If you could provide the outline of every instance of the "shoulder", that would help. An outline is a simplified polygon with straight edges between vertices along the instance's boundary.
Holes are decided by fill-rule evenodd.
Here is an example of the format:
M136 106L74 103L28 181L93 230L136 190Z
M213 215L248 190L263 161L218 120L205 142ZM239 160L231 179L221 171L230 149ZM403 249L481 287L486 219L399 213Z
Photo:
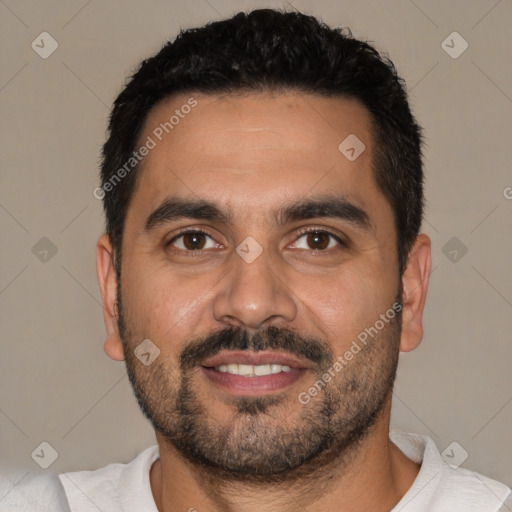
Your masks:
M470 470L449 465L443 459L434 441L427 436L417 434L400 432L390 432L390 438L409 459L421 464L420 472L413 484L394 510L404 512L451 512L455 510L459 512L499 512L512 510L508 505L512 499L512 491L507 485Z
M443 500L448 501L453 508L457 510L496 512L503 510L512 510L506 506L506 502L511 503L512 496L512 492L510 488L504 484L473 471L466 469L453 467L446 464L443 480L439 490L440 494L437 500L441 502Z
M51 472L40 473L26 472L22 469L0 474L0 510L3 512L18 512L22 511L39 512L49 511L56 512L70 512L64 490L60 480L57 474Z
M151 489L149 479L149 472L152 464L159 456L158 446L156 445L143 451L128 464L114 463L93 471L80 471L63 473L59 475L67 497L73 512L89 511L94 506L101 510L107 510L111 512L119 512L132 509L131 507L140 504L144 510L151 510L148 500L153 504ZM130 508L125 507L125 502L130 504Z

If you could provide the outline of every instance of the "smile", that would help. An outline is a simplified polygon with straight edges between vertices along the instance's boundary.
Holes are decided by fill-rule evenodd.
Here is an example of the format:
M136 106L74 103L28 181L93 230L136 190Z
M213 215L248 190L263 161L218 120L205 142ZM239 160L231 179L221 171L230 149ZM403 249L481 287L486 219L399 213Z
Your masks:
M278 374L284 372L290 372L291 368L286 365L274 364L254 365L240 364L232 363L232 364L216 366L214 370L224 373L228 373L234 375L240 375L245 377L266 376L264 375Z
M210 383L226 392L240 396L256 396L284 390L303 376L312 366L311 362L305 361L292 354L284 352L266 351L241 350L236 351L224 351L203 361L200 368Z

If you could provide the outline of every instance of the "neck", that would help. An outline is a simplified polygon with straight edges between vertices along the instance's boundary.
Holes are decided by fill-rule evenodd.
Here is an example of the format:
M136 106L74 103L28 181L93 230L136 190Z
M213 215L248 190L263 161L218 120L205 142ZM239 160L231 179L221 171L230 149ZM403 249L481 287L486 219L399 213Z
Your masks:
M412 484L418 473L420 467L408 459L389 439L389 402L376 423L366 437L338 454L324 454L327 460L321 464L315 463L315 469L300 468L296 475L272 484L242 483L192 464L184 459L157 434L160 457L151 468L150 479L153 496L159 512L170 512L174 510L185 510L205 512L254 512L263 510L285 512L290 512L303 508L311 512L330 510L360 512L369 510L387 512L397 504Z

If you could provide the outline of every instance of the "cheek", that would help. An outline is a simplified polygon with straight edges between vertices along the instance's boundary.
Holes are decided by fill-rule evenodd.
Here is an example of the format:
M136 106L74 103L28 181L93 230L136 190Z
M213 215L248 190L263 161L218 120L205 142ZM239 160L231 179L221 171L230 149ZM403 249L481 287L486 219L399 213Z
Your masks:
M154 267L151 271L147 263L140 263L137 268L146 268L141 272L132 272L129 280L124 283L123 297L130 306L130 323L138 333L155 340L160 340L161 349L165 351L174 346L173 339L177 343L185 337L190 337L194 335L194 326L199 326L202 318L203 322L210 309L209 302L211 298L208 291L213 289L217 280L209 274L198 277L183 276L167 267Z
M321 322L319 329L332 340L334 348L340 350L349 345L358 334L376 322L391 306L395 296L391 291L389 280L384 280L366 267L364 272L360 272L355 267L351 269L346 268L340 271L337 277L329 279L328 286L324 286L313 293L310 287L303 300L306 306L304 314L308 314L307 309L312 310L315 323ZM300 288L306 290L306 285Z

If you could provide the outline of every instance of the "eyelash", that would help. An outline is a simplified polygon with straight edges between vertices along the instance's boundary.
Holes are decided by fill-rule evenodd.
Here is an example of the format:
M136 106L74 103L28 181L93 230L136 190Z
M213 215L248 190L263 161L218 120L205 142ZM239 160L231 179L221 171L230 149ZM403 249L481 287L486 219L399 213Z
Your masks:
M348 244L338 236L328 230L317 228L305 228L307 229L300 230L296 240L300 239L302 236L313 233L325 234L335 239L341 247L348 248ZM186 228L175 235L169 242L165 243L167 248L174 242L181 237L188 234L202 234L214 240L214 237L206 231L201 229L192 229ZM171 249L175 252L188 253L199 256L210 250L211 249L195 250ZM331 248L329 249L310 249L309 252L329 252L336 248Z

